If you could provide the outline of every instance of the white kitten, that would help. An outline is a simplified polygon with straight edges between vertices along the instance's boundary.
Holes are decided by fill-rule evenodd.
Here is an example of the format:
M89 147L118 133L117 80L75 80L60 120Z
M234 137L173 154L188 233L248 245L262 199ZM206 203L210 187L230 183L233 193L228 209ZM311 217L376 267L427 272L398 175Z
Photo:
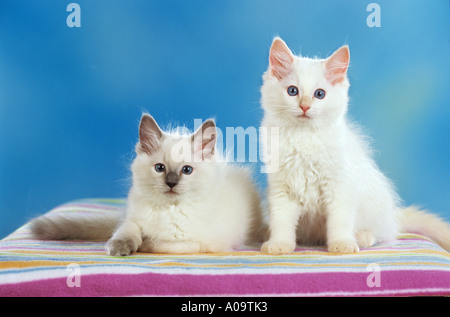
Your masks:
M162 132L151 115L143 114L139 129L139 141L136 147L137 155L132 164L133 183L128 196L126 214L122 219L115 215L109 219L93 219L41 216L32 223L32 230L38 238L72 238L110 238L107 244L107 252L111 255L124 256L136 251L170 253L215 252L228 251L245 243L257 241L262 230L261 212L259 196L247 169L233 166L224 162L215 151L216 137L216 127L213 120L207 120L193 135L184 135Z
M401 211L396 192L388 179L381 173L372 159L368 145L356 126L346 118L349 83L346 74L349 63L349 47L343 46L327 59L313 59L294 56L282 39L275 37L270 51L269 66L263 77L263 85L261 89L264 114L262 125L269 134L273 127L278 127L278 144L265 144L268 148L279 147L277 151L264 151L279 153L279 169L268 175L268 199L270 219L270 238L262 247L263 252L274 254L293 252L297 242L305 244L327 244L329 252L349 253L358 251L360 247L368 247L378 242L395 239L400 231L413 231L427 235L450 251L450 226L435 216L410 208Z

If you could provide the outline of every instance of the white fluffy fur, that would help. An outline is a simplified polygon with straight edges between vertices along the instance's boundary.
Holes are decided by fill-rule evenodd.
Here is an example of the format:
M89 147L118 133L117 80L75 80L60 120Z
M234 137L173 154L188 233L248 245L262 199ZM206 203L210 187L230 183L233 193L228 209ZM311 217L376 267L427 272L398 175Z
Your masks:
M275 38L271 48L269 68L263 77L263 85L261 89L264 114L262 125L269 134L272 127L279 127L279 144L266 144L268 148L277 146L279 155L279 169L268 175L268 199L270 219L270 238L262 247L263 252L273 254L289 253L295 249L296 241L307 244L327 244L329 252L349 253L358 251L360 247L368 247L377 242L395 239L400 230L418 231L432 237L444 247L450 250L450 226L433 215L411 211L399 212L399 199L389 180L381 173L372 159L368 145L356 126L346 118L349 84L346 74L349 61L349 47L342 47L327 59L316 59L294 56L281 38ZM314 98L314 91L319 88L327 91L324 99ZM290 96L286 89L292 85L298 87L298 96ZM289 65L274 62L273 54L278 59L294 61ZM412 213L416 217L415 221L405 221L413 218L403 216ZM299 106L303 104L310 106L306 113ZM434 233L433 224L441 229L439 234ZM287 74L281 79L279 74Z
M137 155L132 164L133 183L129 193L125 215L117 214L85 217L69 215L45 215L35 219L31 227L35 237L42 239L109 239L106 248L109 254L115 256L124 256L136 251L147 252L174 253L213 252L228 251L245 243L261 241L263 232L259 195L251 178L249 170L225 163L214 149L216 131L214 121L208 120L192 135L184 135L162 132L151 116L144 114L141 120L139 133L140 139L136 147ZM167 172L175 172L179 177L178 183L171 191L165 180ZM193 174L185 175L180 172L184 164L193 167ZM155 169L157 163L165 164L166 172L158 173Z
M195 136L208 141L203 143L194 143L192 135L177 135L162 132L157 145L149 155L140 149L142 142L137 145L137 156L132 164L133 184L129 193L126 217L107 244L108 253L112 255L126 255L137 250L143 252L180 253L228 251L255 237L261 226L259 197L247 169L230 165L216 158L220 155L214 151L215 137L215 125L209 120L209 134L200 127ZM169 188L165 182L165 173L158 173L154 168L157 163L164 163L167 172L174 171L180 175L179 181L172 192L168 192ZM184 165L193 166L193 172L188 176L179 172Z

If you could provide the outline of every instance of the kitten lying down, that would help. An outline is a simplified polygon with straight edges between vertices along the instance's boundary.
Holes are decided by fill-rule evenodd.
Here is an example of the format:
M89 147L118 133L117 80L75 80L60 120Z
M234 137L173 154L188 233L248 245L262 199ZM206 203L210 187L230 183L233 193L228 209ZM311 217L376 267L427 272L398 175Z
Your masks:
M139 141L136 147L137 155L131 166L133 181L127 201L126 214L109 214L85 219L79 216L44 215L33 220L31 226L34 236L39 239L109 239L106 247L108 254L115 256L126 256L133 252L178 253L217 252L229 251L246 243L261 241L264 230L262 221L259 195L247 169L225 163L215 150L216 140L216 127L213 120L207 120L193 135L182 135L166 133L161 130L154 119L149 114L144 114L141 119L139 130Z
M357 252L360 247L369 247L378 242L395 239L399 232L417 232L429 237L450 252L450 225L434 215L410 207L405 209L400 207L399 199L391 183L380 171L371 157L368 145L357 127L346 118L349 83L346 75L350 60L349 47L343 46L326 59L314 59L293 55L283 39L275 38L270 49L268 69L263 76L262 95L261 101L264 114L262 125L268 133L276 131L277 139L267 135L266 140L279 140L277 144L267 143L265 153L277 152L277 158L265 158L266 162L279 159L279 170L268 174L268 194L270 238L262 247L263 252L273 254L291 253L297 242L303 244L326 244L330 252L346 253ZM278 151L269 150L275 147Z

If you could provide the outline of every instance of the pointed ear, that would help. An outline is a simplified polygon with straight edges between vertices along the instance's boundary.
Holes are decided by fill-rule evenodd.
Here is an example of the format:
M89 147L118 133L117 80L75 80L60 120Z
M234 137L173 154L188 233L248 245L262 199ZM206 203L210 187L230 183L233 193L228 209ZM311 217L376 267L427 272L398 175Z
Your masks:
M144 114L141 118L139 129L139 142L135 150L139 153L146 153L150 155L158 149L160 144L160 140L163 135L163 133L157 124L153 117L148 114Z
M201 154L202 160L213 155L214 155L215 151L216 139L217 132L215 123L213 119L207 119L197 130L192 136L192 139L194 146L193 150L195 155Z
M284 41L281 38L277 37L273 40L270 51L269 58L269 63L271 72L274 76L280 80L290 74L292 70L292 64L294 60L294 56Z
M334 85L343 81L346 77L347 70L349 65L350 57L349 46L343 46L335 51L330 57L326 59L325 63L326 71L326 76L333 86Z

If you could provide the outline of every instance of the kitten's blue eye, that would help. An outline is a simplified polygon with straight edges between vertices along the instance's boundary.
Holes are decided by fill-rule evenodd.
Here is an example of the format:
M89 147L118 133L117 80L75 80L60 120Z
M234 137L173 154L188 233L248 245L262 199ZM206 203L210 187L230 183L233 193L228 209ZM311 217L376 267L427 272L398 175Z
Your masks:
M325 97L326 93L323 89L317 89L314 93L314 97L318 99L323 99Z
M287 90L287 91L290 96L294 96L298 95L298 88L295 86L289 86Z
M159 173L161 173L165 171L165 165L161 163L159 163L155 165L155 170Z
M190 175L193 171L193 168L191 166L187 165L186 165L182 167L181 172L186 175Z

